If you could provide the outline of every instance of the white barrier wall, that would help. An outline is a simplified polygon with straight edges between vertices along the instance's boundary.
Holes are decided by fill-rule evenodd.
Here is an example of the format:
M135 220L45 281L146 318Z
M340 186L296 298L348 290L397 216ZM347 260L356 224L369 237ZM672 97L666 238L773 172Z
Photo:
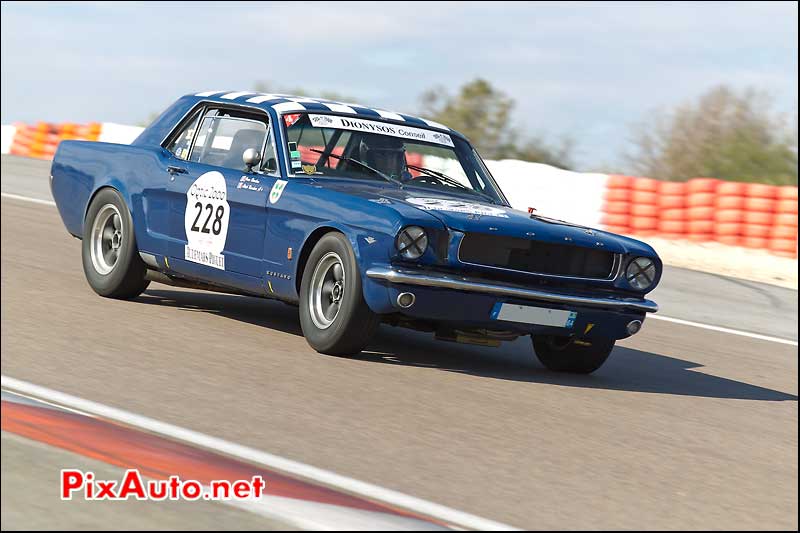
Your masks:
M538 214L578 224L596 227L600 225L605 187L608 178L606 174L572 172L544 164L514 160L484 161L491 173L510 202L513 208L527 212L528 208L535 208ZM424 166L441 172L466 183L466 178L459 164L455 159L424 156Z
M600 227L604 194L608 177L606 174L572 172L544 164L512 160L500 161L485 161L490 171L515 209L526 211L530 208L535 208L538 214L592 227Z
M12 125L2 125L0 131L0 153L4 154L8 154L16 132L16 127Z
M144 128L136 126L132 126L113 123L102 123L101 132L97 141L121 144L130 144L140 135Z

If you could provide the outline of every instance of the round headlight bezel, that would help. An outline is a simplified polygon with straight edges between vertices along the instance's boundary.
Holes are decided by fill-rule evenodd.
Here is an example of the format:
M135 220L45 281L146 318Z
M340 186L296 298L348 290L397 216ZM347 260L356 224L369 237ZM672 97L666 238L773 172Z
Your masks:
M399 231L395 240L395 245L399 256L405 260L415 261L422 257L426 251L429 245L429 238L425 229L419 226L411 225L403 228Z
M643 256L639 256L631 260L628 264L625 270L625 276L628 283L633 289L640 291L645 291L653 287L657 278L657 268L654 260Z

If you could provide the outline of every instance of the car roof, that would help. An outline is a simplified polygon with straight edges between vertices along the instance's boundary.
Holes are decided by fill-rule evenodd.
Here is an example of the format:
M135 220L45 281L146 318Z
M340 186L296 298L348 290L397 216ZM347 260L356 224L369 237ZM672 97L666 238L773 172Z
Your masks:
M441 130L464 137L463 135L440 123L430 120L410 115L352 103L337 102L330 99L281 94L263 93L255 91L220 91L216 90L194 93L186 96L197 97L221 102L254 104L264 108L271 108L278 114L307 111L312 111L345 114L350 114L360 118L405 123L411 125Z

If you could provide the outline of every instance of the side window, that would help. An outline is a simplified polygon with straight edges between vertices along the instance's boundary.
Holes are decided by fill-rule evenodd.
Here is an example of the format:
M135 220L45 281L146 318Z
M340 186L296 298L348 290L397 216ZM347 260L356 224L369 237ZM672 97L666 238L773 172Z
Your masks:
M191 152L190 160L195 162L235 169L244 170L245 166L242 157L244 151L250 148L262 152L267 132L266 124L256 120L226 116L207 116L201 121L200 129Z
M192 119L187 124L167 147L167 149L177 157L184 160L188 159L191 143L196 129L199 122L201 113L198 111Z

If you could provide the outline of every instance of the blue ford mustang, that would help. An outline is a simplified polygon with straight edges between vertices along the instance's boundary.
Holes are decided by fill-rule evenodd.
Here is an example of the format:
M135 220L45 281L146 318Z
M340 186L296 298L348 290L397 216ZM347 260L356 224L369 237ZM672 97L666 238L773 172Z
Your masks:
M546 367L559 371L589 373L603 365L617 340L638 332L647 313L657 311L657 305L643 297L659 282L663 264L650 246L636 240L511 209L477 152L464 136L438 123L398 113L326 100L247 92L210 91L184 96L167 109L130 145L69 141L60 143L51 170L51 188L66 229L82 241L83 268L90 286L103 297L136 298L153 281L179 286L279 299L298 305L303 334L314 349L326 354L353 354L365 347L381 322L435 333L438 339L495 346L523 335L531 335L536 354Z

